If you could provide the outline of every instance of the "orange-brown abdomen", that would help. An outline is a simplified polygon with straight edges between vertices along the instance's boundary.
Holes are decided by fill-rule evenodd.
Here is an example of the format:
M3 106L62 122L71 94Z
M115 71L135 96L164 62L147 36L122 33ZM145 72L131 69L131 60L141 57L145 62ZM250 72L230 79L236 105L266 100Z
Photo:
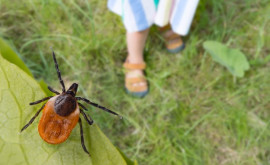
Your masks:
M42 116L39 123L38 128L39 133L42 139L48 143L53 144L58 144L64 142L69 136L71 132L76 125L79 119L79 115L80 113L78 104L77 102L76 108L70 115L66 116L61 116L55 113L54 106L55 101L58 96L58 95L50 99L46 104L43 110Z

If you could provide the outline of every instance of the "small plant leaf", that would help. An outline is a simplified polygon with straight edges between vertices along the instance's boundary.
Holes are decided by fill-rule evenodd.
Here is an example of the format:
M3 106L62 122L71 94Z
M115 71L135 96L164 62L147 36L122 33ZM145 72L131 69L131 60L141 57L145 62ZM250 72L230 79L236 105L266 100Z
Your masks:
M250 68L249 63L246 58L246 57L240 50L234 49L229 48L222 44L218 42L214 41L205 41L203 44L204 49L212 56L213 60L219 63L227 68L234 76L238 77L242 77L244 76L244 72Z
M104 134L100 130L97 125L89 126L84 123L83 129L86 135L85 142L92 157L89 157L83 150L81 146L79 128L78 124L74 129L66 142L56 145L52 145L45 142L40 138L37 128L40 116L25 130L20 134L20 129L26 124L42 105L40 104L34 106L30 106L29 103L45 97L45 94L37 82L30 76L20 69L20 68L4 59L0 53L0 164L46 164L50 165L54 164L61 165L92 165L124 165L126 164L125 160Z

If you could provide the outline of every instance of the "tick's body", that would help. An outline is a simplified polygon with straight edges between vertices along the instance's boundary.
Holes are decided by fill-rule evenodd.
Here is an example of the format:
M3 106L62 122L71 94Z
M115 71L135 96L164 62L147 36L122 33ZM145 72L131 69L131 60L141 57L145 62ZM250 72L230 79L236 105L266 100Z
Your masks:
M48 87L49 90L58 95L54 96L50 96L29 104L32 105L38 104L44 101L48 100L39 110L32 118L21 130L22 131L26 129L35 119L42 110L43 112L38 127L39 133L42 139L48 143L53 144L58 144L63 142L67 140L76 124L79 122L80 127L81 139L81 143L83 148L85 152L89 154L86 148L84 143L83 130L81 120L79 116L81 113L89 125L93 125L93 121L89 115L84 112L84 110L88 111L82 104L78 102L80 100L85 102L100 109L115 115L119 115L118 114L104 107L90 101L90 100L80 97L75 97L77 92L78 84L74 83L70 86L70 88L66 91L64 83L61 76L55 56L53 51L53 57L59 80L62 87L62 93L60 93L50 87Z
M43 113L38 126L38 130L40 135L43 140L51 144L58 144L64 142L69 136L72 130L76 125L79 119L80 112L79 107L77 102L75 103L75 107L71 109L73 109L71 113L66 116L62 116L56 113L56 100L61 96L57 95L48 100L43 110ZM66 109L62 108L63 111L69 111Z

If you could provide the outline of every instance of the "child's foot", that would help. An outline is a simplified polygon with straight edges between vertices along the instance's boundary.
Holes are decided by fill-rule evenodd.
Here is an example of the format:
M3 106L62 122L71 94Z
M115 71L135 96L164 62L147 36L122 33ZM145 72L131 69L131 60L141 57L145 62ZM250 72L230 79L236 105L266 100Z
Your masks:
M181 51L185 48L185 45L180 35L176 33L174 33L170 27L171 26L166 26L160 29L160 31L164 34L162 34L165 40L166 47L169 52L172 53L177 53Z
M125 82L125 86L127 93L133 95L131 96L140 97L144 97L148 92L148 86L146 78L145 78L143 70L145 69L146 65L145 63L141 63L137 64L131 63L128 61L127 60L124 64L124 68L126 69Z

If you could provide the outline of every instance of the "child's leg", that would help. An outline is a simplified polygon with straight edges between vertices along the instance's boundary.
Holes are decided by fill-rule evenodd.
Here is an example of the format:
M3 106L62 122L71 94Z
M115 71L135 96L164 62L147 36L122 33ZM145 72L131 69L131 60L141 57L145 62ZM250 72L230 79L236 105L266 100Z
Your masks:
M146 29L146 30L138 32L130 32L132 33L127 32L126 36L128 52L128 56L127 58L128 62L133 63L142 63L144 61L143 58L143 52L146 40L148 35L149 29Z
M126 35L127 39L128 57L127 55L126 62L126 63L131 65L125 67L128 68L132 65L133 65L132 69L128 69L128 72L126 72L125 87L126 85L127 90L135 96L140 97L142 97L147 94L148 90L148 87L146 79L144 77L143 68L142 70L142 65L144 65L143 51L145 46L145 44L149 30L150 29L146 29L146 30L138 32L127 33Z

